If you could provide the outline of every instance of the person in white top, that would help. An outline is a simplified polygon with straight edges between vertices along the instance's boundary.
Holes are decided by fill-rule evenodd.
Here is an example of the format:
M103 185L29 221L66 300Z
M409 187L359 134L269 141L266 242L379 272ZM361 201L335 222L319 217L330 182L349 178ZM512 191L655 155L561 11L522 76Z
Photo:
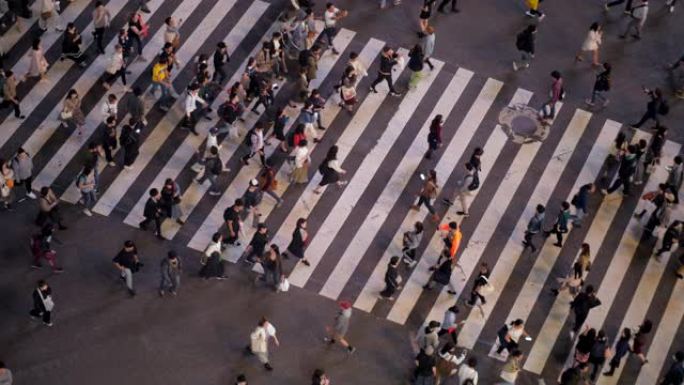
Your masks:
M456 346L450 342L447 342L438 353L439 359L436 367L437 367L435 379L435 385L439 385L451 376L455 375L457 372L457 367L464 361L466 356L465 351L458 355L456 355Z
M201 117L208 105L206 101L199 96L199 85L193 84L188 87L188 89L185 101L185 115L183 123L183 127L187 128L195 135L199 135L195 128L198 118ZM198 104L202 104L202 108L198 108Z
M276 335L276 328L264 317L262 317L257 326L250 336L250 345L247 346L245 350L250 354L256 355L261 363L264 365L265 369L270 371L274 368L269 364L268 349L268 343L269 339L272 339L276 346L279 346L279 341Z
M118 110L118 100L115 94L111 93L113 94L109 94L107 98L101 107L101 110L103 122L106 122L109 117L117 118Z
M472 385L477 385L479 378L478 372L476 371L477 359L474 357L469 357L465 364L461 365L457 373L458 377L458 385L467 385L467 382L470 381Z
M518 348L520 337L525 336L525 339L532 340L524 329L524 321L521 319L516 319L509 324L511 325L505 325L497 332L498 338L499 346L495 352L500 355L505 348L510 353Z
M242 161L245 166L249 165L249 159L258 154L260 158L262 165L265 165L264 141L263 130L263 123L257 122L253 129L248 132L249 141L250 145L250 153L242 157Z
M56 31L60 32L65 30L60 25L60 18L59 13L60 9L60 5L59 1L51 0L40 0L38 6L39 12L38 23L39 27L43 32L47 32L48 28L52 25Z
M599 48L602 43L602 38L603 32L602 27L599 23L595 22L590 26L590 29L581 47L581 50L577 53L576 57L576 61L584 61L584 52L591 52L592 56L592 65L599 67L601 64L599 61Z
M331 3L326 3L326 10L324 13L324 23L325 27L323 31L328 43L328 47L332 50L333 54L337 55L339 52L335 48L333 44L333 39L337 33L336 24L338 20L346 16L348 12L340 10Z
M123 48L120 44L116 44L115 49L110 58L109 63L106 69L104 78L103 82L103 86L106 90L110 89L113 82L119 77L120 77L124 86L124 91L129 91L126 80L126 69L124 56L123 52Z
M104 48L103 41L105 30L110 25L111 19L111 14L104 5L103 2L98 0L95 5L95 8L92 14L94 29L93 35L96 42L99 54L104 54L105 52Z
M176 52L180 46L180 33L179 31L180 25L183 21L183 19L177 20L172 16L170 16L165 19L166 29L164 35L164 43L170 43Z
M301 184L308 183L308 170L310 162L309 151L307 146L308 144L307 140L303 139L299 143L297 147L294 152L294 169L291 175L291 181L294 183Z
M368 76L367 68L361 61L358 56L358 53L352 51L349 56L348 65L353 67L356 77L356 86L359 83L361 78Z

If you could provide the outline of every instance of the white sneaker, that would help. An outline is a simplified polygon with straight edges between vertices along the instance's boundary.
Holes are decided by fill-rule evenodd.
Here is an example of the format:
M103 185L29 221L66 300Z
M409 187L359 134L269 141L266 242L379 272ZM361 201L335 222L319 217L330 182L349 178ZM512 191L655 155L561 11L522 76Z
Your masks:
M512 65L514 71L518 71L518 66L516 62L514 61L513 60Z
M29 192L25 195L29 198L32 199L36 199L36 195L31 191L32 192Z
M83 213L88 216L92 216L93 215L91 211L90 210L86 208L86 209L83 210Z

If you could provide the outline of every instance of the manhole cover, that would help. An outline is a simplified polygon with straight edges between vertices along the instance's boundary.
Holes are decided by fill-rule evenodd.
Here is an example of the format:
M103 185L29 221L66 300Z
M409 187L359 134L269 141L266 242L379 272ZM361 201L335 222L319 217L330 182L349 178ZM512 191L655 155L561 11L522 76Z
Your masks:
M546 126L539 121L537 113L535 109L524 104L519 104L508 106L502 110L499 116L499 121L504 131L514 142L519 144L530 143L536 141L542 141L547 137L548 131Z

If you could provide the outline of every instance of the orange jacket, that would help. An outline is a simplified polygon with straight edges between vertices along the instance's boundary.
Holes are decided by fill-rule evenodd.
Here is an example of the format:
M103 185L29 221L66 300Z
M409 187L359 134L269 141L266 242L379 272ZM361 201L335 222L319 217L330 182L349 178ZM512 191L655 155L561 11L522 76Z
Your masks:
M460 245L462 233L459 225L455 231L453 231L453 235L449 252L450 259L455 260L455 256L457 251ZM452 231L448 224L444 224L440 226L440 230L450 232Z

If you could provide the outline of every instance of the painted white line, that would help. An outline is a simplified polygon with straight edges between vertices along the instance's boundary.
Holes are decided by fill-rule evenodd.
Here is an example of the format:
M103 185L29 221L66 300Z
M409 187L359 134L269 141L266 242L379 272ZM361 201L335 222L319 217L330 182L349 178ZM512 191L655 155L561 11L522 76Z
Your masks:
M458 261L467 277L472 275L484 251L506 210L507 204L493 204L488 206L477 227L473 232L466 246L462 251ZM522 145L510 166L508 171L498 187L491 202L510 202L541 146L539 142ZM421 291L423 286L428 280L431 274L429 267L435 264L443 244L440 233L436 231L402 292L407 290L416 291ZM457 275L452 277L451 282L458 294L454 296L447 293L447 289L443 288L425 320L440 319L448 307L452 306L463 292L467 281L460 279ZM389 319L402 324L406 321L414 304L404 305L401 296L394 305L397 310L393 309L394 315ZM562 103L558 103L556 109L557 115L562 107ZM452 211L456 211L457 207L452 207ZM492 168L495 162L490 162ZM408 293L407 296L417 295ZM454 216L455 212L450 215Z
M684 282L682 279L677 279L669 300L655 334L648 350L648 355L649 363L641 367L641 369L636 381L635 385L650 385L655 384L658 379L661 370L663 366L671 362L668 353L678 331L684 315Z
M27 114L36 109L53 88L75 63L67 58L63 61L58 60L51 65L45 76L45 80L36 83L25 97L20 100L20 105L23 112ZM73 87L83 96L101 76L107 63L105 58L99 56L80 77ZM35 147L39 149L56 130L59 125L57 118L62 106L60 102L33 133L37 137ZM9 115L0 130L0 148L4 146L24 122ZM73 20L80 14L87 5L88 1L79 1L71 4L62 15L63 20ZM40 40L45 53L54 44L62 41L62 33L50 33ZM111 0L107 7L114 16L126 5L126 0ZM28 69L28 64L24 65L23 58L12 69L18 80L24 76ZM84 41L82 47L88 47L90 43L88 39L92 40L93 23L91 22L81 34ZM158 7L164 2L161 0L154 0L148 5ZM32 154L36 154L27 148L24 148Z
M103 119L100 107L107 99L109 94L114 92L105 92L101 98L86 117L82 135L78 136L78 130L74 130L69 137L36 177L34 181L35 185L39 187L51 185L73 158L78 154L82 147L98 129ZM91 65L79 81L78 85L79 95L84 96L87 89L94 86L98 81L104 71L103 67ZM23 147L30 153L38 153L48 140L55 130L42 129L34 131L33 135L29 138ZM215 28L220 20L221 10L226 8L226 14L231 8L235 1L222 0L217 2L210 17L204 20L207 24L203 28ZM153 57L162 49L164 41L163 39L164 29L160 28L157 32L144 47L143 56ZM128 84L133 84L144 74L145 66L140 65L135 67L127 77ZM191 58L192 44L184 44L176 55L181 63ZM53 108L49 116L57 116L63 107L61 102ZM113 51L118 41L114 38L106 48L106 52ZM126 93L122 91L118 96L119 100L124 98ZM87 80L85 85L79 84L82 80ZM153 4L159 6L162 4Z
M541 375L541 373L564 323L570 311L569 304L572 296L565 290L558 295L541 329L535 337L535 341L525 362L525 369ZM600 247L621 204L622 200L621 194L619 197L604 199L593 219L585 240L593 251L589 258L593 261ZM603 143L612 141L620 131L621 124L607 119L596 142ZM600 168L604 162L607 155L607 146L594 146L589 156L590 165L587 169ZM576 180L586 183L590 180L595 180L597 175L593 175L594 179L580 179ZM574 187L570 194L577 193ZM509 316L508 319L521 318ZM545 252L546 244L541 253ZM526 315L523 319L529 318Z
M241 166L240 171L216 203L209 214L188 244L189 247L199 250L204 249L210 240L213 233L217 231L223 223L223 210L233 204L234 200L242 196L248 185L250 180L256 177L260 169L260 162L254 158L247 166ZM333 55L326 51L326 55L320 60L316 79L309 84L311 89L318 88L331 72L341 55ZM342 29L337 35L334 41L335 46L343 50L351 41L355 35L353 31ZM222 151L232 151L227 156L236 151L242 142L241 140L235 143L228 143L224 142ZM191 187L195 190L192 194L201 196L208 190L207 186L196 185ZM233 248L227 251L230 255L225 259L235 262L239 257L238 249ZM277 146L266 148L265 154L268 158L276 150ZM250 239L243 239L242 242L249 242ZM297 117L291 117L292 121Z
M573 116L557 148L546 167L544 172L538 183L514 229L512 234L492 270L490 281L496 290L488 296L486 305L482 305L486 317L481 316L480 312L471 311L459 337L459 343L468 348L473 347L499 298L501 289L505 286L522 252L522 237L528 221L533 214L537 204L548 201L565 168L569 163L572 153L575 149L589 121L591 114L578 108Z
M339 199L307 248L306 253L310 266L306 266L299 261L289 276L290 283L298 287L303 287L306 283L335 237L341 225L348 217L353 207L371 181L382 161L390 151L418 105L423 98L441 70L443 63L439 62L435 67L418 85L416 89L409 90L400 104L399 108L387 125L385 130L375 146L367 155L350 181Z
M184 116L183 109L184 98L181 95L144 141L139 150L140 154L132 165L132 169L122 171L103 194L92 210L107 217L122 198L135 180L149 163L162 145ZM202 46L198 44L184 44L177 56L180 62L192 65L191 60ZM174 17L178 19L187 19L195 8L192 2L184 1L174 13ZM203 41L213 31L206 28L198 28L184 41L188 42ZM237 0L219 0L223 7L230 9L235 4ZM162 40L157 51L163 46L162 32L161 28L151 41ZM212 17L210 23L217 26L221 19Z
M207 180L203 184L193 183L190 185L181 200L181 207L186 219L191 213L208 190L210 185ZM239 194L243 193L247 188L250 179L254 178L259 172L259 164L256 160L246 167L242 166L240 171L231 184L234 190ZM316 81L312 82L317 86L328 76L340 55L331 55L329 56L324 56L319 63L319 70ZM235 141L230 141L226 139L223 144L220 154L223 161L227 160L231 155L238 151L243 140ZM354 37L355 33L346 29L342 29L337 35L334 41L336 47L343 51ZM177 222L168 221L168 233L164 234L167 238L173 238L180 228ZM249 121L245 123L244 127L251 127L258 119L261 114L251 114ZM183 165L191 158L197 147L193 147L191 152L186 150L183 159ZM267 157L271 156L277 147L267 147L265 153ZM162 172L158 181L154 183L163 183L162 175L169 177L175 177L168 173ZM139 215L143 211L138 212L134 211L130 215ZM145 197L143 196L140 201L144 208L144 201ZM282 87L275 92L281 91ZM290 117L293 120L297 117ZM232 191L230 186L228 191ZM221 208L218 204L216 207ZM229 199L227 195L225 199ZM215 228L212 233L216 231Z
M636 218L632 217L624 233L607 269L600 286L597 290L597 297L602 301L601 305L591 311L584 325L590 325L598 330L605 322L614 301L618 296L619 284L623 279L635 255L645 228ZM652 256L642 276L620 327L614 332L618 333L625 327L633 328L637 326L645 319L648 308L654 295L667 263L667 258L663 256L663 263L656 262ZM664 166L660 166L649 178L645 191L652 191L657 190L658 184L667 179L667 172ZM681 145L668 141L663 150L663 165L669 165L674 157L680 153ZM601 376L597 383L601 385L617 384L625 364L621 365L611 377ZM681 218L683 210L680 206L673 214L673 218ZM654 361L657 366L660 362ZM657 348L662 349L663 345ZM668 257L672 253L667 253Z
M353 117L336 142L339 149L338 156L338 163L343 164L352 149L388 95L385 91L377 93L369 93L354 113ZM294 230L297 219L301 217L308 217L310 212L320 200L323 194L316 194L312 192L322 178L319 172L315 172L311 179L273 238L273 243L285 245L289 242L289 238ZM372 39L363 51L367 51L367 55L363 62L368 69L375 57L379 55L385 43L378 40ZM322 111L331 113L324 121L333 121L341 109L337 104L338 98L330 97L326 104L331 104ZM278 184L284 192L290 184L287 175L287 166L280 168L277 176ZM405 68L395 68L392 74L394 82L398 79ZM386 83L378 84L382 91L388 90ZM398 53L402 56L406 55L408 51L401 48Z
M353 239L340 258L335 268L319 293L331 299L337 299L349 279L398 199L423 159L428 146L425 140L429 131L432 120L438 113L448 118L468 82L460 77L454 76L420 130L415 136L414 142L410 146L361 226L356 230L364 230L355 234ZM448 145L435 168L437 175L446 180L456 167L456 163L459 158L449 154L462 154L496 98L503 84L499 81L489 78L485 84Z
M421 222L426 219L427 214L420 211L418 212L411 210L408 214L395 234L392 241L376 266L361 292L354 303L354 307L370 313L378 299L378 294L384 287L384 275L391 256L397 255L401 255L403 232L412 227L417 220ZM486 165L493 165L508 139L501 127L497 125L489 137L484 147L483 163ZM532 93L522 89L517 89L509 105L513 105L522 103L525 104L531 99ZM406 294L401 300L407 305L409 311L414 306L420 291L416 291L416 300ZM481 181L485 181L492 167L486 166L479 176ZM473 202L480 190L478 189L469 197L469 201ZM455 137L460 137L457 130Z

